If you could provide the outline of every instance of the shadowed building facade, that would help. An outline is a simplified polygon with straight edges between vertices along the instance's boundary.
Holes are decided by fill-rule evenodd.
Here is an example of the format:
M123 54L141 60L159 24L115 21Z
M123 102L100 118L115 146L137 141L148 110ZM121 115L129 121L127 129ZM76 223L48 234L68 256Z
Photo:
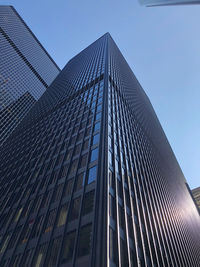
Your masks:
M107 33L72 59L68 63L21 123L4 144L0 152L0 209L1 213L0 226L0 266L79 266L111 267L122 266L182 266L198 266L200 261L200 218L187 186L183 175L148 98L125 60L109 34Z
M12 6L0 6L0 145L2 145L11 133L46 89L56 77L60 71L58 67L22 19Z

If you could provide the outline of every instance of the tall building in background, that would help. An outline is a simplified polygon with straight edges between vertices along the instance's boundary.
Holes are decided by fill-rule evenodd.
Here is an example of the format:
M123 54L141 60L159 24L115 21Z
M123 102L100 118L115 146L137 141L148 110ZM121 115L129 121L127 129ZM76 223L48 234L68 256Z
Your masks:
M0 147L10 134L34 104L40 97L55 78L61 70L58 67L22 19L12 6L0 6Z
M0 266L30 266L37 267L46 266L87 266L104 267L151 266L198 267L200 260L200 217L189 191L183 175L148 98L125 60L109 34L107 33L69 61L62 71L1 148L0 155L0 260Z
M194 198L199 209L200 212L200 187L199 187L197 188L196 188L192 190L192 194Z
M200 4L200 0L139 0L139 2L143 5L148 6L146 7L158 6L162 6L179 5L196 5Z

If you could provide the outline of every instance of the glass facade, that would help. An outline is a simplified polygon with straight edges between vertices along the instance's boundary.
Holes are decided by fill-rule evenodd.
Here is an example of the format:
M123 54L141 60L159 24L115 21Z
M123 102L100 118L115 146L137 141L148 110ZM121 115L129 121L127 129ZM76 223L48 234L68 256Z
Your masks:
M200 258L199 244L200 220L198 212L186 185L185 180L147 97L109 34L107 33L71 60L67 65L0 149L0 266L93 266L97 267L108 266L198 266Z
M60 70L24 22L13 7L9 6L0 6L0 55L1 59L0 70L0 146L5 141L13 130L27 113L33 105L40 97L58 74Z

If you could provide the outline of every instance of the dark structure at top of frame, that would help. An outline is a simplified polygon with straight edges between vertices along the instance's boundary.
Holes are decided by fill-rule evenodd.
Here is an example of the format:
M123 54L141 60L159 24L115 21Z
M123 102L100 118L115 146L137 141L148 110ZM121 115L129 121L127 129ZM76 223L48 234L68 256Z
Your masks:
M184 0L139 0L140 4L143 5L148 6L146 7L162 6L168 6L175 5L173 6L180 5L199 5L200 3L200 1L198 0L190 0L192 1Z

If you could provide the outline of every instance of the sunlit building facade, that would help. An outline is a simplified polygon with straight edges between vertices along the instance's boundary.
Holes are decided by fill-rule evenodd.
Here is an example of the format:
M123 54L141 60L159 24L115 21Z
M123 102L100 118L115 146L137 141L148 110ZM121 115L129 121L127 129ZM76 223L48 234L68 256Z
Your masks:
M61 71L28 27L16 11L12 6L0 6L0 144L1 146L34 104L44 92L58 74Z
M87 266L104 267L151 266L198 267L200 260L200 218L185 181L184 177L149 101L145 93L108 32L72 59L68 63L32 109L27 116L3 145L0 152L0 266L32 266L36 267L47 266Z

